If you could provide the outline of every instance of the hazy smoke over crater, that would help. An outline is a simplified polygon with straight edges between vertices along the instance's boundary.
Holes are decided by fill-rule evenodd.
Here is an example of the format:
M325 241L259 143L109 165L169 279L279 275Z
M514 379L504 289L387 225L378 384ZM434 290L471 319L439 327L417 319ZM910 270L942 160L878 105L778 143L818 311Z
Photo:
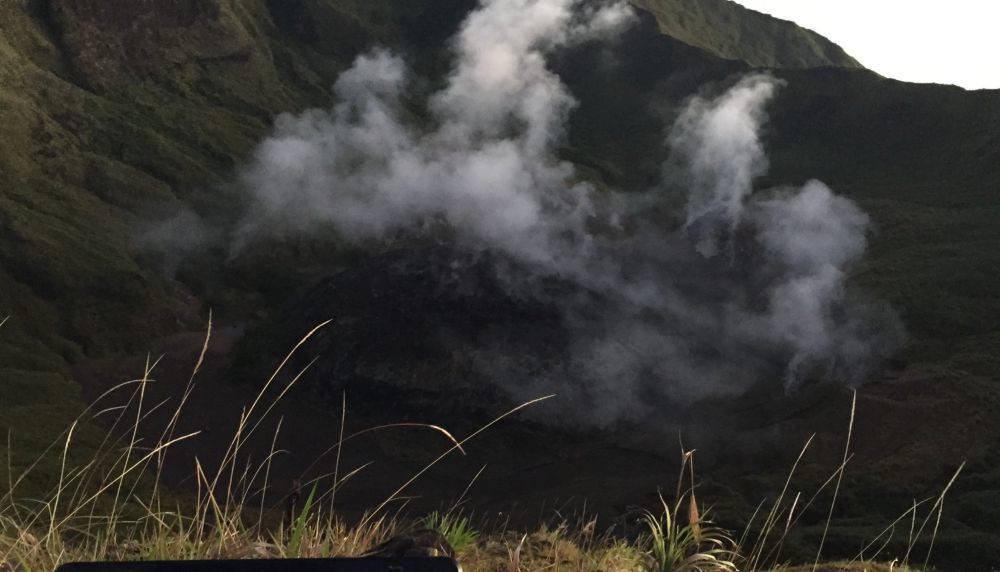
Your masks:
M244 248L259 236L308 233L330 225L348 239L361 242L430 225L447 224L464 246L500 252L540 277L554 277L592 295L557 300L570 334L569 355L559 363L525 367L523 358L494 347L489 376L518 397L533 397L544 391L559 392L567 417L600 425L653 412L658 403L689 403L712 396L740 394L755 383L773 381L790 389L808 378L858 383L900 343L900 327L891 312L853 299L845 285L849 270L865 253L869 219L854 204L815 180L802 188L754 192L753 181L768 169L759 134L766 119L765 106L782 85L766 74L747 77L717 98L692 98L665 138L672 151L662 188L643 194L599 193L554 153L576 101L546 65L546 53L573 43L610 36L634 17L623 1L596 7L580 0L485 0L460 29L454 44L456 63L445 87L428 101L427 119L413 120L404 105L411 77L403 59L382 49L363 56L337 81L335 108L283 116L240 178L253 203L236 230L233 249ZM664 196L678 189L686 194L686 207L675 221L658 220L648 205L668 204Z

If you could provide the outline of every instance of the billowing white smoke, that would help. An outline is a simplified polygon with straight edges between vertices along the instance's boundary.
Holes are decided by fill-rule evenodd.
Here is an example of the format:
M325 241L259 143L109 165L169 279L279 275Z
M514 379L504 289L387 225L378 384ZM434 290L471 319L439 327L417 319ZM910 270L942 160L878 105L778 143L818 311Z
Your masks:
M796 349L788 368L787 385L792 386L813 366L827 367L829 374L851 381L858 381L858 371L851 371L859 364L865 363L862 354L872 345L858 322L851 320L837 320L836 313L845 302L846 270L861 258L866 248L865 234L869 223L868 217L847 199L835 196L822 182L812 181L795 193L784 193L774 198L755 201L753 216L758 241L765 251L764 257L768 264L775 266L779 276L769 293L767 313L755 317L757 329L769 332L775 341Z
M785 377L788 389L821 367L824 375L857 382L871 364L872 352L884 351L898 342L899 326L884 316L878 316L879 326L873 333L869 322L877 319L868 308L849 307L844 295L848 269L862 258L866 250L869 219L853 202L837 196L820 181L810 181L802 189L784 189L753 196L753 179L766 173L768 165L759 135L765 117L764 108L781 84L765 74L746 77L717 100L694 98L679 117L668 138L675 155L673 165L683 165L681 178L688 190L685 230L705 258L723 257L732 265L739 264L748 248L756 249L754 275L762 279L766 304L755 310L731 302L728 331L752 344L767 341L792 352Z
M538 276L559 279L595 296L559 301L571 334L567 360L526 377L518 359L497 349L488 374L516 394L534 398L542 390L556 390L567 405L567 417L600 425L653 413L660 402L687 403L713 396L738 394L757 382L783 377L789 390L805 379L829 378L857 384L900 341L895 318L853 300L844 287L848 271L865 254L868 219L855 205L814 180L802 188L754 192L753 181L768 169L759 134L766 118L764 108L781 84L766 74L748 77L716 99L693 98L666 138L673 152L666 178L688 194L682 226L671 226L638 206L659 202L667 186L648 195L598 192L577 177L572 165L557 159L555 151L575 102L565 86L545 65L548 51L615 32L633 17L623 1L596 7L581 0L486 0L464 23L455 43L456 64L445 88L431 97L424 114L408 109L408 69L401 58L382 50L360 57L335 85L338 104L330 111L317 110L280 117L273 136L262 144L241 179L254 205L236 230L235 250L262 236L309 233L330 226L345 238L360 242L445 224L465 246L501 252ZM584 308L579 299L598 300Z
M467 19L457 39L457 64L446 88L431 99L432 129L418 130L405 114L400 100L407 90L408 74L402 59L382 50L362 57L338 81L334 89L341 102L330 112L315 111L279 119L275 135L259 146L253 165L244 173L243 184L254 197L255 208L241 231L242 242L259 232L309 232L317 225L333 224L347 237L361 240L435 221L443 221L467 238L489 244L521 259L554 265L567 237L584 237L583 224L592 211L589 186L572 182L573 166L555 160L552 149L575 102L558 78L545 67L545 51L608 33L632 17L623 2L581 12L578 0L489 0Z

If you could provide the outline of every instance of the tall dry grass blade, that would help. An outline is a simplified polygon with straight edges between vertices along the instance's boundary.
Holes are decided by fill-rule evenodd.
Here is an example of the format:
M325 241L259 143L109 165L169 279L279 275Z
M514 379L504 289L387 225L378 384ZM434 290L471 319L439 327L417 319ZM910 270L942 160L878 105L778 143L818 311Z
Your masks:
M160 436L159 442L169 441L174 435L183 411L195 388L195 380L202 367L210 345L213 329L213 310L209 309L205 338L194 367L179 400L178 404ZM159 498L160 479L166 459L165 454L157 458L157 467L156 476L151 495L154 500Z
M452 510L458 509L474 485L487 468L487 464L484 464L473 477L456 501L452 504Z
M136 410L136 418L131 428L131 432L130 443L126 450L126 454L123 466L123 470L128 467L131 459L131 455L135 447L139 426L142 420L142 414L147 384L152 371L150 359L152 357L148 353L146 359L145 370L139 384L139 398ZM121 494L121 490L124 485L124 476L118 479L110 515L114 518L117 513ZM109 529L113 529L115 525L113 521L108 525Z
M509 568L509 572L521 572L521 556L523 548L528 538L528 534L524 534L516 547L513 551L510 551L508 546L510 564Z
M16 504L14 497L15 492L25 480L27 480L38 466L58 445L64 441L68 431L68 428L58 436L46 447L42 450L26 468L22 470L18 478L13 482L8 490L3 497L4 501L11 504ZM86 416L92 412L98 402L118 390L129 385L136 384L139 380L131 380L131 381L120 383L100 395L96 401L82 411L74 420L74 422L79 422ZM98 449L104 448L112 432L108 432ZM117 428L118 420L112 426L112 428Z
M260 534L262 530L264 510L265 511L267 490L269 485L272 461L276 454L276 445L277 439L284 421L284 417L280 417L276 429L273 435L269 453L262 466L265 466L264 483L260 490L261 501L260 502L260 511L258 516L257 533ZM256 481L257 474L254 478Z
M151 459L164 448L170 447L178 443L192 438L200 434L202 431L198 431L177 437L168 442L154 448L141 457L140 459L124 470L119 478L124 478L131 474L139 467ZM100 488L83 502L84 506L92 502L108 491L113 486L115 486L117 479L116 480L106 484ZM75 517L78 511L74 511L66 516L63 521Z
M256 408L260 403L264 396L287 365L302 346L320 330L330 324L333 320L326 320L315 327L302 338L286 355L258 393L247 412L244 418L249 419ZM218 470L210 484L213 488L217 485L223 474L231 456L237 454L241 441L242 433L245 428L245 420L241 420L240 424L220 462Z
M890 544L892 540L895 533L895 527L889 527L890 531L886 537L881 547L873 553L870 557L864 558L864 561L877 561L882 553Z
M758 515L766 502L766 497L758 504L747 523L736 545L742 549L748 539L754 523Z
M840 471L845 470L847 465L854 458L853 454L848 457L847 461L841 463L831 474L823 484L818 487L809 500L802 508L794 518L792 522L792 527L794 527L806 512L810 508L815 504L819 497L835 480ZM767 555L770 556L773 552L774 548L772 548L772 552Z
M689 461L691 452L688 452L684 447L680 432L678 434L679 443L681 448L681 456L682 462L679 470L675 494L674 498L679 499L682 495L683 484L685 472L687 468L687 464Z
M928 548L927 561L929 561L938 530L939 526L945 498L963 470L967 462L963 462L955 472L944 488L921 525L917 532L913 542L908 548L903 561L903 567L908 566L911 553L915 543L920 537L930 518L936 509L938 515L933 534ZM926 569L926 560L924 567Z
M51 538L55 531L55 526L58 513L59 505L62 491L65 485L66 465L69 449L73 434L76 428L77 424L74 420L70 427L66 438L61 461L59 483L56 489L56 495L53 504L49 530L47 537Z
M850 419L843 458L843 462L841 468L839 469L833 497L821 540L812 569L815 572L819 565L819 561L821 557L838 497L842 479L850 453L850 448L854 422L855 418L857 397L857 390L852 391L852 402L851 406Z
M801 498L801 491L797 493L789 510L785 525L781 536L776 544L774 549L768 553L763 562L771 561L771 568L776 568L780 559L784 543L792 527L795 512ZM773 559L770 558L773 552Z
M933 496L918 502L914 499L912 507L908 509L898 517L884 529L873 539L869 543L863 547L855 557L851 559L850 563L855 563L863 561L871 561L876 559L878 555L884 547L877 552L872 557L865 558L864 554L889 532L895 530L895 526L910 515L916 515L917 508L933 499ZM909 537L911 544L913 536L913 527L912 523ZM891 542L892 534L886 542ZM914 520L911 516L911 523Z
M195 382L197 375L200 371L211 342L213 329L213 313L210 308L206 328L206 334L195 365L183 391L178 405L173 415L166 425L160 440L169 440L173 435L179 421L182 412L184 408L195 388Z
M235 452L236 454L250 438L258 430L278 404L291 390L312 366L320 359L317 356L304 366L271 402L261 415L258 418L255 424L248 430L241 434ZM248 409L247 422L250 418ZM235 453L233 459L235 461Z
M79 424L89 416L95 418L107 411L118 410L119 414L109 426L100 444L96 447L97 457L93 462L94 465L103 465L107 455L111 452L109 446L120 443L126 436L122 435L111 441L123 419L126 412L139 395L140 391L139 386L134 390L125 405L94 412L103 401L123 389L133 385L138 386L142 385L142 380L138 379L119 383L104 391L78 414L73 423ZM14 494L21 484L32 475L42 460L48 457L59 444L63 442L69 429L65 430L37 455L10 486L0 501L16 507L17 503L14 500ZM86 476L88 480L98 472L92 471ZM160 360L156 360L149 369L155 368ZM105 481L110 475L109 473L104 476Z
M336 499L336 491L339 478L340 465L342 456L342 446L338 446L335 460L334 475L334 486L330 502L332 512ZM342 402L341 421L338 436L338 445L343 443L346 424L346 391L342 391Z
M748 558L748 570L756 570L758 565L762 563L763 552L766 547L768 538L776 523L781 504L785 497L798 467L815 438L815 434L812 434L807 440L791 468L781 491L771 509L762 524L761 530Z
M441 461L456 450L462 450L463 445L494 426L498 423L522 410L552 398L556 395L550 395L535 399L519 405L499 416L464 439L455 443L452 447L440 455L419 471L398 488L373 511L373 514L378 514L389 504L395 500L403 491ZM362 526L368 522L362 521Z
M14 491L13 467L14 452L13 447L13 430L12 428L7 431L6 447L7 449L6 461L8 488L9 491ZM14 511L15 517L18 521L22 518L20 517L18 503L14 502L12 497L5 495L0 498L0 515L5 514L8 508Z
M789 511L788 519L787 519L784 531L785 535L789 532L792 522L792 518L795 513L795 510L801 497L801 492L798 492Z
M264 422L277 405L301 378L316 362L319 358L315 358L302 368L274 399L248 431L247 426L250 420L253 407L244 410L242 414L235 433L235 445L223 459L217 477L225 472L227 465L229 469L228 483L226 487L227 497L226 507L230 505L238 456L244 445ZM257 397L258 401L264 390ZM255 401L254 406L258 403Z
M50 519L49 524L49 532L47 536L49 540L59 540L56 531L71 530L73 520L88 506L92 507L94 502L118 484L117 479L102 484L98 490L75 506L69 506L65 515L60 518L58 514L58 502L43 503ZM137 461L124 469L118 478L124 478L134 472L137 468L157 454L158 449L154 449L144 455ZM25 533L33 528L45 512L39 509L27 522L23 522L19 528ZM9 562L14 552L19 547L16 542L8 546L0 556L0 562ZM198 434L193 433L175 439L171 442L162 446L169 446ZM55 489L53 495L59 496L66 483L64 482ZM71 436L77 424L73 423L66 432L67 437ZM107 519L107 523L114 523L116 516L111 513ZM63 481L67 480L64 473ZM67 448L67 452L69 439L67 439Z
M444 428L437 425L425 423L393 423L367 428L344 437L317 456L313 460L301 474L300 479L304 478L310 472L325 458L332 452L337 451L347 442L364 435L379 431L390 429L420 428L425 429L429 429L443 435L453 446L457 446L460 451L465 454L462 444L448 431Z
M375 462L368 462L352 470L334 482L334 486L329 488L316 499L315 504L319 505L332 495L335 489L342 486L369 467ZM316 485L325 479L333 476L333 472L323 474L301 483L301 486L305 486Z
M211 509L215 515L215 524L218 529L219 525L223 518L223 511L216 498L213 487L209 485L206 474L201 464L199 459L195 458L196 470L196 476L199 481L205 483L205 490L206 497L204 510L199 514L200 524L200 529L199 536L203 538L206 529L208 525L208 519L209 509Z
M246 499L252 488L250 481L251 475L251 468L254 466L253 461L253 456L251 453L247 458L244 468L235 484L236 494L231 490L227 492L227 502L236 503L232 506L242 507L246 507Z
M354 433L343 440L346 441L362 435L387 429L408 428L422 428L431 430L439 433L445 437L453 446L457 451L466 456L466 452L462 446L465 441L459 441L446 429L437 425L426 423L393 423L370 428Z
M917 510L917 502L915 498L913 502L914 502L913 511L911 517L910 527L908 541L908 546L912 546L914 539L914 535L916 526Z

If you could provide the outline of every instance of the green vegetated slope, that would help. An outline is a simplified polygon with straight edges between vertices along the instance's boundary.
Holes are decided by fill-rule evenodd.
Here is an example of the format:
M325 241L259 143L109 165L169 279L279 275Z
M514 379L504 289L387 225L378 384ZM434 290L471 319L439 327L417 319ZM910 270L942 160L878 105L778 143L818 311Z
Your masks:
M14 431L15 470L31 460L31 454L56 436L80 409L77 386L68 378L66 364L86 354L144 351L151 338L201 321L199 309L186 288L140 262L134 239L147 221L167 216L186 205L200 206L225 199L215 188L264 133L275 113L320 103L336 71L351 60L324 57L324 67L308 65L309 50L295 52L272 39L277 34L263 2L86 2L49 0L0 2L0 304L10 319L0 331L0 432Z
M276 114L329 104L330 85L360 52L376 45L405 46L416 54L441 49L472 1L441 0L432 6L415 2L355 0L111 0L6 0L0 3L0 317L11 316L0 330L0 433L13 429L14 471L30 462L33 453L59 434L82 407L67 367L82 357L146 351L152 338L202 325L206 306L254 309L259 303L257 292L272 289L279 256L249 262L233 271L218 268L225 252L171 275L141 247L141 237L153 221L165 219L187 208L219 218L238 208L238 198L222 184L268 130ZM419 57L420 69L431 74L439 57Z
M722 58L743 61L755 67L807 68L827 66L858 68L862 65L839 46L822 36L788 21L781 20L743 7L729 0L632 0L635 4L654 14L663 33L690 45L698 47Z
M358 52L375 44L403 42L396 18L405 21L406 9L372 2L282 2L211 0L132 2L10 1L0 5L0 116L5 130L0 149L3 183L2 272L15 321L8 330L28 330L66 357L142 348L147 339L186 323L190 308L174 306L185 294L137 262L140 255L134 244L141 222L164 217L183 206L209 212L229 205L230 198L220 187L280 112L328 103L329 85Z

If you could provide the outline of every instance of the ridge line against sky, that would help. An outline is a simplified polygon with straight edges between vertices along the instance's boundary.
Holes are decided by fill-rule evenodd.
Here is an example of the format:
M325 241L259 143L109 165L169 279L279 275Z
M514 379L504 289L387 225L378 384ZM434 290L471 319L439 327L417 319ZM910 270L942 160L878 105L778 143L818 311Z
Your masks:
M791 20L830 39L869 69L887 77L909 82L952 84L969 89L1000 89L1000 34L996 33L996 26L1000 19L1000 0L951 0L947 3L930 0L735 0L739 5L786 20Z

